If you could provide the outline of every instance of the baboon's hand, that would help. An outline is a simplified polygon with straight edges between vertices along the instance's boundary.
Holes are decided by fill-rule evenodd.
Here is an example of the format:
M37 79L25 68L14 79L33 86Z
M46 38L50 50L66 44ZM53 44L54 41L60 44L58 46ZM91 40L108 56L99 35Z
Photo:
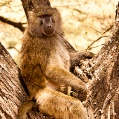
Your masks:
M72 96L76 98L77 98L81 101L82 101L86 100L87 96L87 90L83 89L80 89L76 90L78 89L73 89L74 94L73 92Z

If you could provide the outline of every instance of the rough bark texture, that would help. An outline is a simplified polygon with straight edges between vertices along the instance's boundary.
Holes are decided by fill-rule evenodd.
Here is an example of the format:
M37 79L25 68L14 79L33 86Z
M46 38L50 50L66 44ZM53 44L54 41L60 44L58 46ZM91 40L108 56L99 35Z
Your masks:
M108 41L100 51L93 59L89 61L90 60L80 62L80 66L77 70L77 66L75 69L76 74L77 73L80 78L86 79L86 76L90 79L87 84L89 88L89 94L85 104L89 118L90 119L119 119L119 4L117 5L116 16L116 20L109 37L108 36Z
M24 90L21 84L20 85L19 74L19 70L17 66L9 54L2 45L0 42L0 118L3 119L17 119L18 107L24 99L25 95Z
M97 56L92 59L89 63L90 63L91 67L87 67L89 68L88 71L85 72L89 73L90 71L90 75L92 80L88 82L89 88L89 93L88 97L86 101L86 106L89 117L89 119L119 119L119 26L118 17L117 20L114 25L112 31L111 36L109 36L108 41L101 50ZM119 9L118 7L117 10Z
M119 29L119 23L117 22L114 27L113 30L112 36L109 39L108 43L106 43L97 56L93 59L91 63L92 67L91 67L90 71L92 74L92 80L89 84L89 91L90 91L89 95L87 99L87 106L88 112L90 119L116 119L114 118L118 119L119 117L117 116L119 113L118 109L119 107L116 106L115 103L119 102L119 101L117 98L119 94L118 94L119 78L119 36L119 32L118 27ZM115 114L116 112L116 116Z

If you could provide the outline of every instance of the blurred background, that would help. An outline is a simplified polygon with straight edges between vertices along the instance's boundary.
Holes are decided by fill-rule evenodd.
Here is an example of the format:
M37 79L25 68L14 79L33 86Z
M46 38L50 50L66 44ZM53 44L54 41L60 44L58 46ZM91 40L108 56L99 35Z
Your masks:
M95 53L98 53L103 44L109 40L109 38L108 38L111 34L110 32L115 20L115 11L118 0L50 0L52 6L58 8L62 16L63 20L63 29L66 38L70 43L77 50L89 50ZM20 49L21 45L21 38L22 40L24 30L27 25L25 14L23 10L21 1L19 0L0 0L0 41L10 53L16 62L18 62L18 53Z

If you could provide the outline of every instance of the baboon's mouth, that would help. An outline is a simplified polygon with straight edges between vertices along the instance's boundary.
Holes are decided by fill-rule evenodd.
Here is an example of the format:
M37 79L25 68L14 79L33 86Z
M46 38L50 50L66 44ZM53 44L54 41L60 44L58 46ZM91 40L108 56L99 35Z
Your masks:
M46 30L43 30L44 35L49 36L53 35L55 31L55 30L51 28L50 30L50 28Z
M42 25L42 31L44 35L49 36L53 35L55 31L55 26L46 26L45 29Z

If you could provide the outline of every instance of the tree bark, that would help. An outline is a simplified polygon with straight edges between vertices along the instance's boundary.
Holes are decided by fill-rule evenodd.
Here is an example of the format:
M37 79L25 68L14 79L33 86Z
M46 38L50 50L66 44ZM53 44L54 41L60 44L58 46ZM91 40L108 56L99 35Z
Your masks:
M3 119L17 119L18 109L19 105L21 105L21 103L24 99L26 95L22 86L19 79L20 74L19 73L19 69L9 54L6 50L2 45L0 42L0 118Z
M89 113L88 112L90 119L111 119L111 117L115 117L113 118L115 119L119 112L116 112L116 109L119 107L112 107L112 103L115 104L116 95L118 95L119 77L119 50L118 45L119 47L118 40L119 42L118 34L119 32L117 31L111 38L109 42L105 45L97 56L97 57L94 58L92 62L92 66L90 70L91 73L92 71L92 81L90 85L89 83L89 91L90 91L89 95L87 99L87 105L88 103L87 109L91 111L92 113L93 114ZM112 115L112 113L114 109L114 113ZM119 24L117 24L118 25L119 27ZM119 104L119 99L118 102ZM116 115L114 114L116 113Z
M118 119L119 117L119 36L119 24L118 20L119 18L117 18L114 26L113 27L111 36L107 39L109 39L108 41L101 50L96 57L91 60L93 61L90 61L91 67L89 71L92 75L92 81L91 81L88 83L89 87L89 91L90 91L86 102L87 104L87 109L89 117L89 119ZM116 15L119 16L119 14ZM118 7L117 10L119 9Z

